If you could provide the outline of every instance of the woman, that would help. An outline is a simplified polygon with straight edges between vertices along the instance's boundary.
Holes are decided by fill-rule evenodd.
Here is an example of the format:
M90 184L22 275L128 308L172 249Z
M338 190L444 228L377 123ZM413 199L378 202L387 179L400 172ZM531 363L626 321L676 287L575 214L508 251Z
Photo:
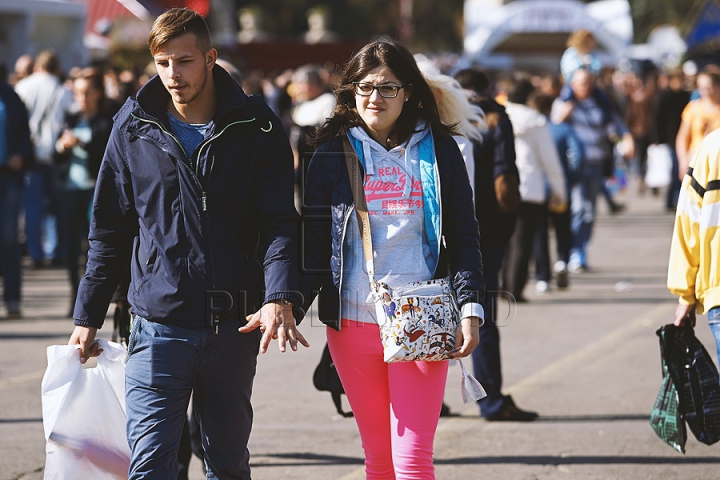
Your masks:
M73 314L75 300L80 279L79 266L83 241L87 238L89 225L89 213L93 195L95 181L112 127L113 110L105 94L103 75L97 70L89 68L81 71L72 83L74 99L78 110L67 115L62 133L56 143L56 163L61 164L60 218L60 233L65 236L67 248L67 263L72 290L69 317Z
M396 41L381 39L366 45L348 62L335 92L337 103L333 114L317 132L315 140L319 146L308 169L303 201L304 263L303 291L306 311L319 290L319 319L328 326L327 335L331 353L357 422L366 458L367 479L435 478L431 452L447 375L447 361L383 363L383 352L368 280L341 137L346 135L357 154L364 179L374 250L375 278L392 286L451 275L463 317L457 331L455 357L467 357L478 342L478 329L483 317L484 288L477 222L473 213L472 193L461 155L452 137L453 129L442 124L432 92L408 50Z
M690 162L695 151L702 140L708 133L720 127L720 74L715 70L706 68L697 76L697 85L700 98L690 101L682 113L682 121L676 139L676 152L678 157L679 171L679 177L681 181L687 172Z

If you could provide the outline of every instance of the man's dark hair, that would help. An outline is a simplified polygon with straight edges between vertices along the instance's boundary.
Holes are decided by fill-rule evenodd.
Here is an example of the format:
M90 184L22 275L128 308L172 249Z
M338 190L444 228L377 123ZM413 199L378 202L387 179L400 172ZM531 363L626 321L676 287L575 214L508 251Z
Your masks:
M292 76L292 82L301 83L305 83L322 87L324 82L322 77L320 74L320 68L316 66L312 65L304 65L297 68Z
M550 116L554 100L554 96L539 93L531 95L527 102L529 106L545 116Z
M189 33L195 34L196 39L196 44L203 54L208 52L211 48L211 41L208 27L204 19L196 12L187 8L172 8L158 17L153 24L148 40L151 55L156 55L163 45L176 38Z
M475 69L464 69L455 74L455 78L460 84L462 88L480 93L484 93L490 85L490 82L488 78L482 71Z
M509 102L519 104L526 104L530 95L534 90L535 88L527 76L520 76L516 75L508 79L503 82L503 90L506 95Z

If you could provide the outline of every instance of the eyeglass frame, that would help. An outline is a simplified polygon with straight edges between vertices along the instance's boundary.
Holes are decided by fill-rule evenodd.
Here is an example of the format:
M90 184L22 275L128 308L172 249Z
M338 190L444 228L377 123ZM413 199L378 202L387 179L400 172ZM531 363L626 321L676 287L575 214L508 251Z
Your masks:
M401 85L389 84L374 85L369 83L363 82L352 82L353 87L355 95L366 97L370 97L376 90L381 98L397 98L401 89L406 88L412 84L405 84ZM396 92L394 96L384 96L380 91L380 87L392 87L397 88ZM360 85L366 85L372 87L372 91L368 94L363 94L358 92L357 87Z

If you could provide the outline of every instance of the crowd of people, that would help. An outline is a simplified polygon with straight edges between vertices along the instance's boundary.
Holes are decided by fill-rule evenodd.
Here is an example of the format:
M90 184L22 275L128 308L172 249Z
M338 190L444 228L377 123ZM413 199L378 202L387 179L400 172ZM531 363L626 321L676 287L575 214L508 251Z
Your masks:
M341 71L330 65L308 65L269 75L238 71L211 48L205 21L187 9L172 9L156 20L149 41L155 67L139 74L98 67L72 68L64 75L53 51L18 58L13 72L0 77L0 262L8 317L21 317L21 232L31 268L66 267L72 291L68 316L76 320L71 342L81 345L81 361L99 353L93 342L111 299L131 306L134 317L127 366L128 437L132 450L131 479L177 470L179 446L191 391L207 470L223 478L249 478L247 443L252 421L250 398L256 356L276 337L282 350L308 344L296 327L320 291L318 318L328 326L328 344L357 421L365 453L368 478L433 478L432 445L439 415L448 412L442 401L448 362L384 363L354 202L343 154L347 138L364 171L377 278L392 285L432 279L438 270L451 272L462 316L454 357L472 356L474 372L488 395L478 402L480 415L490 421L532 421L539 414L519 408L503 391L499 335L496 322L498 296L522 303L532 275L537 295L571 287L571 276L592 270L588 249L601 195L614 215L624 210L611 187L635 175L639 193L659 195L658 182L644 182L652 169L663 168L664 208L674 212L681 194L681 179L698 170L690 160L720 119L720 68L665 71L644 62L627 71L604 67L594 54L596 43L590 31L573 32L559 66L560 73L486 72L476 68L442 72L438 65L393 40L381 39L365 45ZM221 285L235 309L217 309L189 299L191 291L214 291ZM410 437L399 434L399 421L415 432ZM666 155L664 164L653 155L659 145ZM555 232L556 252L549 252L551 230ZM303 221L303 238L297 239L297 221ZM163 358L184 358L183 362L157 362ZM195 364L201 347L204 361Z

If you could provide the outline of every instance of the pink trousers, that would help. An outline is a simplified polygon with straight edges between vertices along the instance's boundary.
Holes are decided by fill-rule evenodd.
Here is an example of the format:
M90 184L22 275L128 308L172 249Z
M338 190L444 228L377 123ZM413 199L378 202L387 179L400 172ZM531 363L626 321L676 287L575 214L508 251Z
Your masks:
M433 443L442 404L449 362L401 362L388 364L383 361L383 350L377 325L343 319L341 332L328 327L327 332L328 345L358 426L365 455L366 476L367 480L435 480L433 461Z

